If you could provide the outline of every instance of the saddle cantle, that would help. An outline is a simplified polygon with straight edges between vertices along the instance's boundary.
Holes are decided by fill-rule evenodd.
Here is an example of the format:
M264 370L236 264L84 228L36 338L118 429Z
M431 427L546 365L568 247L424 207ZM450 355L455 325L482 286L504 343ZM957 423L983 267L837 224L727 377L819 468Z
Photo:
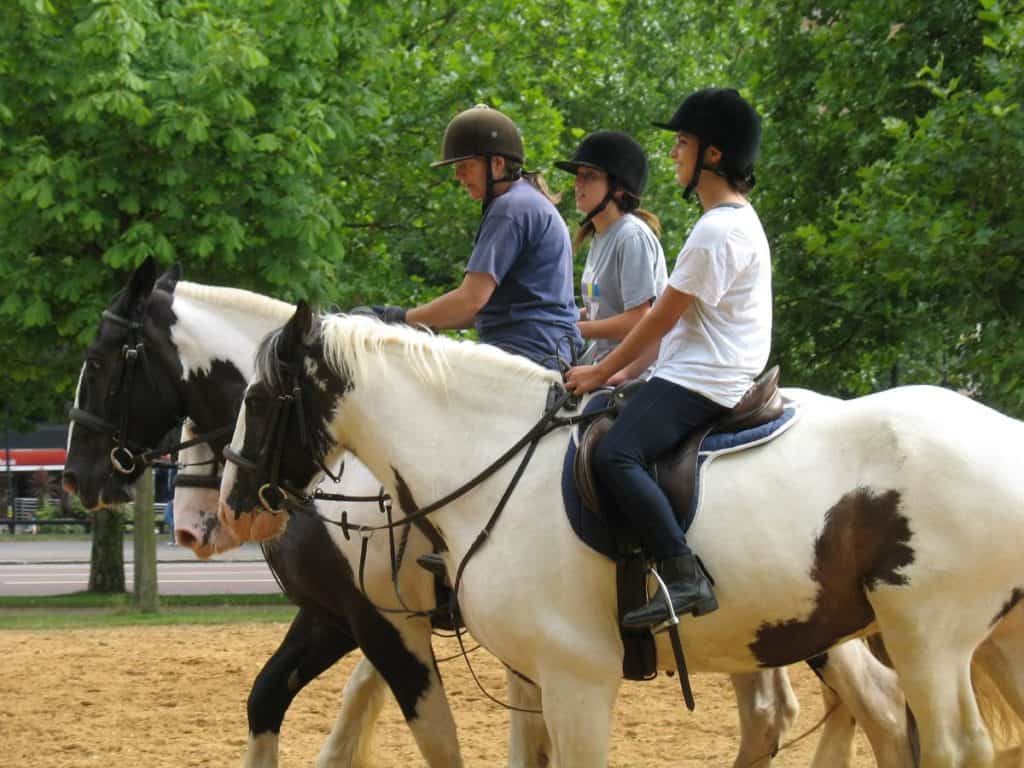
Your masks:
M778 387L780 369L775 365L758 377L738 404L722 417L705 428L694 432L676 449L657 460L652 468L653 475L672 504L685 530L688 526L696 484L699 449L705 438L711 434L727 432L737 432L771 422L783 414L783 400ZM594 476L592 458L598 445L613 424L615 414L644 383L635 381L624 384L612 393L613 411L594 420L580 437L573 470L576 487L585 506L596 511L602 508L599 480Z

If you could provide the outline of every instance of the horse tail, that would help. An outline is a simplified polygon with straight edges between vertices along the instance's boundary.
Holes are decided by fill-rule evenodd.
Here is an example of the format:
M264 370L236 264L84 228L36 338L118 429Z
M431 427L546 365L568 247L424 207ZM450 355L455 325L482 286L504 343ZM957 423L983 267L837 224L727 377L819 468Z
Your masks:
M980 713L997 752L1019 745L1024 743L1024 721L1019 713L1011 706L986 668L975 659L971 664L971 676L973 689Z

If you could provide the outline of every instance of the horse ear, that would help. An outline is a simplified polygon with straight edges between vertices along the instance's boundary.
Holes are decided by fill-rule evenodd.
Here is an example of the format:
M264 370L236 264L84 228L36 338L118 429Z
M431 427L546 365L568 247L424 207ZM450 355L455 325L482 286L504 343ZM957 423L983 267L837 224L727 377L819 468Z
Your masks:
M154 286L156 290L161 290L169 293L173 293L175 287L181 276L182 269L180 264L176 263L157 279Z
M156 264L151 256L146 258L144 262L135 269L130 278L127 293L131 300L136 301L147 299L152 292L156 278Z
M286 360L294 359L298 356L298 352L302 345L312 326L312 311L306 300L299 300L296 306L296 310L285 326L279 339L278 353L281 359Z

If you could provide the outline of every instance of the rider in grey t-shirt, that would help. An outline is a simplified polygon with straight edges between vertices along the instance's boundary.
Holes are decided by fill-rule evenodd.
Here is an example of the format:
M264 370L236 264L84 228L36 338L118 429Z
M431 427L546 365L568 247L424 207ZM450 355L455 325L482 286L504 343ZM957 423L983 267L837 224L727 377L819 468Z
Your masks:
M656 231L660 229L657 217L639 207L647 176L647 158L641 146L627 134L615 131L597 131L585 137L570 160L558 162L556 166L575 175L574 190L578 209L586 214L576 238L577 247L593 236L582 278L581 288L584 317L578 324L583 337L594 341L582 357L585 363L595 363L613 349L644 316L667 283L665 258Z
M613 317L638 307L650 305L663 291L668 280L664 254L658 238L645 222L631 214L625 214L603 232L595 233L581 279L581 293L588 321L598 321ZM597 338L584 355L585 363L599 360L618 344L617 339Z

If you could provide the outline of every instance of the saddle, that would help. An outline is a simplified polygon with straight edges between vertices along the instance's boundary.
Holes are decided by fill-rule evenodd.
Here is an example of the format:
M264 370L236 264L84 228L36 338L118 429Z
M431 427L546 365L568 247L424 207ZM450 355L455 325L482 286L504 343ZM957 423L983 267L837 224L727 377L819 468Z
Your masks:
M708 435L721 432L738 432L771 422L782 416L784 403L778 388L780 370L776 365L760 376L734 408L712 424L693 433L675 449L657 460L651 469L656 480L671 502L683 531L687 530L695 512L695 495L700 447ZM611 427L618 411L645 382L632 380L612 391L610 411L598 417L582 432L572 466L576 490L584 507L601 514L607 520L612 517L609 505L603 504L599 480L593 472L592 458L599 443ZM613 546L616 564L619 620L627 612L647 602L647 563L635 532L614 525L615 531ZM648 631L629 630L619 627L624 646L623 677L633 680L649 680L657 675L656 652L653 635ZM687 683L684 687L684 696L689 703Z
M761 375L751 386L737 405L722 417L703 429L695 431L675 449L657 460L651 469L656 480L672 504L681 525L686 530L693 504L699 449L706 436L721 432L736 432L762 425L780 417L783 411L783 400L778 388L780 369L774 366ZM585 505L594 510L599 510L604 507L598 479L593 472L592 458L601 440L611 428L618 410L644 385L643 381L631 381L620 386L612 393L613 411L595 419L581 435L573 469L577 489Z

